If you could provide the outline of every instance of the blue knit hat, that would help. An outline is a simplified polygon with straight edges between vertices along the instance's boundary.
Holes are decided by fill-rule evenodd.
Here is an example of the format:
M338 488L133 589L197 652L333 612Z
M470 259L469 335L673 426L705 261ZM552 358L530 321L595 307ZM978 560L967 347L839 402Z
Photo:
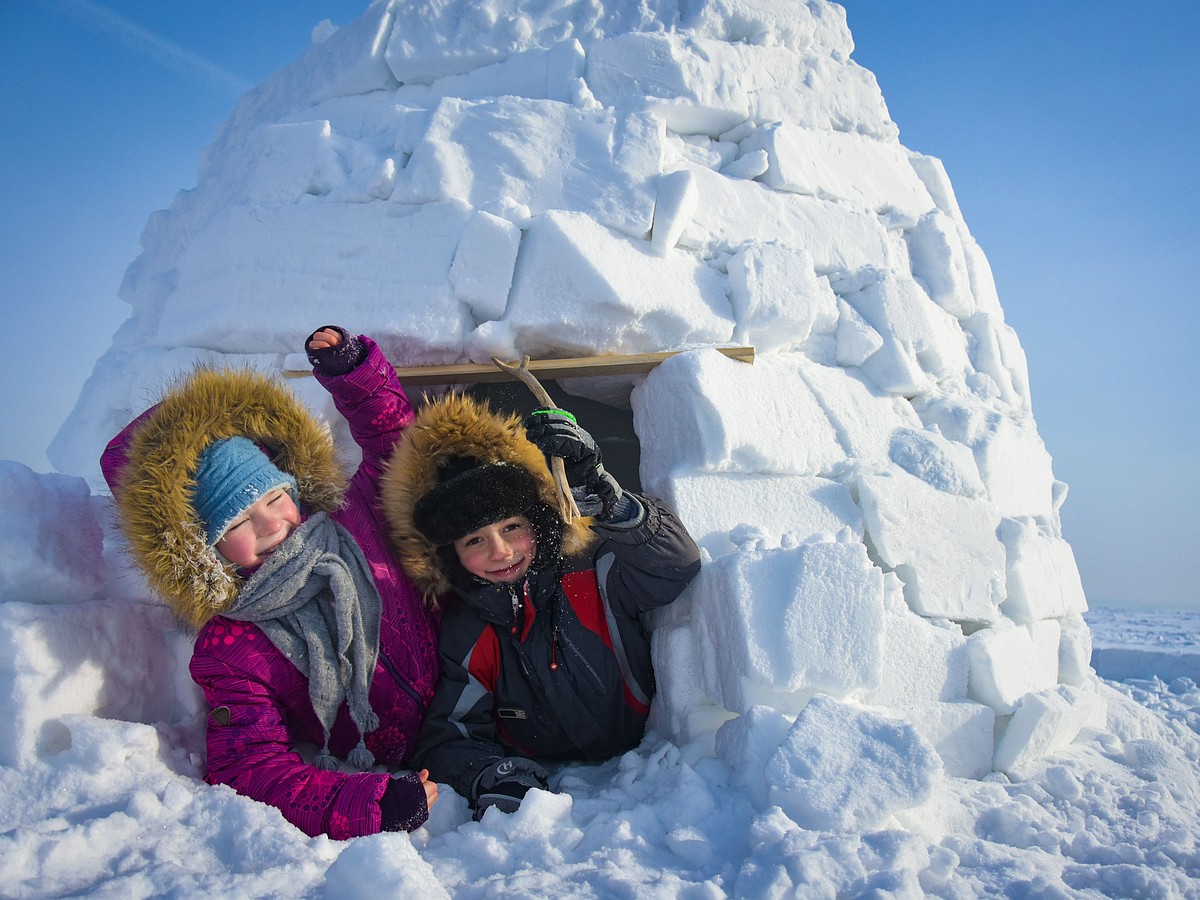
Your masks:
M236 436L211 443L201 454L195 478L193 504L206 534L208 545L213 546L220 540L231 523L258 500L276 488L286 487L295 498L298 486L294 477L277 468L257 445L246 437Z

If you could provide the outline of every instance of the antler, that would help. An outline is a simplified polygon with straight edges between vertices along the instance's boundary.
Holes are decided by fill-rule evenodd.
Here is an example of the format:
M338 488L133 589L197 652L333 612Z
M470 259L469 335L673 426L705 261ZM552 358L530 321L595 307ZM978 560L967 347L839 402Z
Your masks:
M567 481L564 461L560 456L550 456L550 468L557 490L559 511L565 523L569 524L581 515L574 499ZM524 382L534 395L541 406L554 408L556 405L548 393L533 374L527 367L531 357L525 355L519 365L513 365L492 356L492 363L502 371Z

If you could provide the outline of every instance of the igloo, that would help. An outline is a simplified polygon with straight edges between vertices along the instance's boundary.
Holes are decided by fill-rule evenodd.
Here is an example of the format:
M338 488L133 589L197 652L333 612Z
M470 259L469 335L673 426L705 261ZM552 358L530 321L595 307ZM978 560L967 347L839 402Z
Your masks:
M855 63L843 9L824 0L659 0L638 4L499 0L478 9L468 0L380 0L244 97L202 158L196 185L150 219L120 294L133 307L49 450L56 467L104 491L96 462L106 441L151 402L159 385L200 360L299 375L303 336L331 321L374 336L397 367L678 351L646 373L561 379L554 390L626 460L620 476L673 503L703 549L705 566L686 596L658 617L654 646L659 683L651 727L691 753L723 755L739 771L750 757L780 775L760 797L826 820L789 785L818 719L869 738L881 728L902 728L908 757L930 761L897 803L917 802L932 767L961 778L1013 773L1105 718L1090 662L1085 597L1058 515L1065 495L1033 420L1024 355L940 161L903 147L873 75ZM106 602L134 604L164 650L146 650L145 670L159 672L187 649L137 581L110 579ZM180 679L158 678L176 694L117 711L131 719L187 715L197 704ZM89 616L39 618L36 606L2 623L26 639L89 625ZM17 761L54 736L19 716L5 757ZM336 411L310 378L290 382L339 435ZM94 514L109 531L93 550L120 572L122 552L101 499ZM103 697L85 692L72 702L103 713ZM718 351L753 346L751 365ZM73 599L95 602L95 583Z

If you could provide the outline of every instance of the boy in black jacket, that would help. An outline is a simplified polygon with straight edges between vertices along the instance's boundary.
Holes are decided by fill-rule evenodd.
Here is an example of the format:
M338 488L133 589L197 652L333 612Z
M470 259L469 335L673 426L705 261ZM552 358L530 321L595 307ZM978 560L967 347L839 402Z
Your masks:
M421 733L414 763L467 798L479 819L491 805L511 813L530 787L547 787L547 773L538 760L606 760L636 746L642 737L655 687L645 613L674 601L700 569L698 549L682 524L660 501L623 491L604 469L594 440L563 410L539 409L523 424L518 416L501 417L467 396L450 395L425 407L398 446L386 476L381 499L401 564L431 604L446 604L440 640L443 675ZM555 486L546 462L549 455L563 457L570 485L588 516L566 523L557 510Z

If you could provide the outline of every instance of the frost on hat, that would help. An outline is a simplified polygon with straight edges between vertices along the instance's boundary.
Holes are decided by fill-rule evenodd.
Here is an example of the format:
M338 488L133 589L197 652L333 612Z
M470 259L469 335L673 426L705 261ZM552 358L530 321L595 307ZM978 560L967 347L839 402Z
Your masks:
M414 526L434 544L442 547L486 525L514 516L529 514L539 502L537 482L533 475L521 466L509 463L480 464L472 458L453 457L439 471L439 483L418 501L413 510Z
M298 489L295 478L279 469L255 443L244 437L237 436L213 442L201 454L195 478L193 504L204 529L209 546L216 545L232 522L264 495L277 488L286 487L295 496Z

